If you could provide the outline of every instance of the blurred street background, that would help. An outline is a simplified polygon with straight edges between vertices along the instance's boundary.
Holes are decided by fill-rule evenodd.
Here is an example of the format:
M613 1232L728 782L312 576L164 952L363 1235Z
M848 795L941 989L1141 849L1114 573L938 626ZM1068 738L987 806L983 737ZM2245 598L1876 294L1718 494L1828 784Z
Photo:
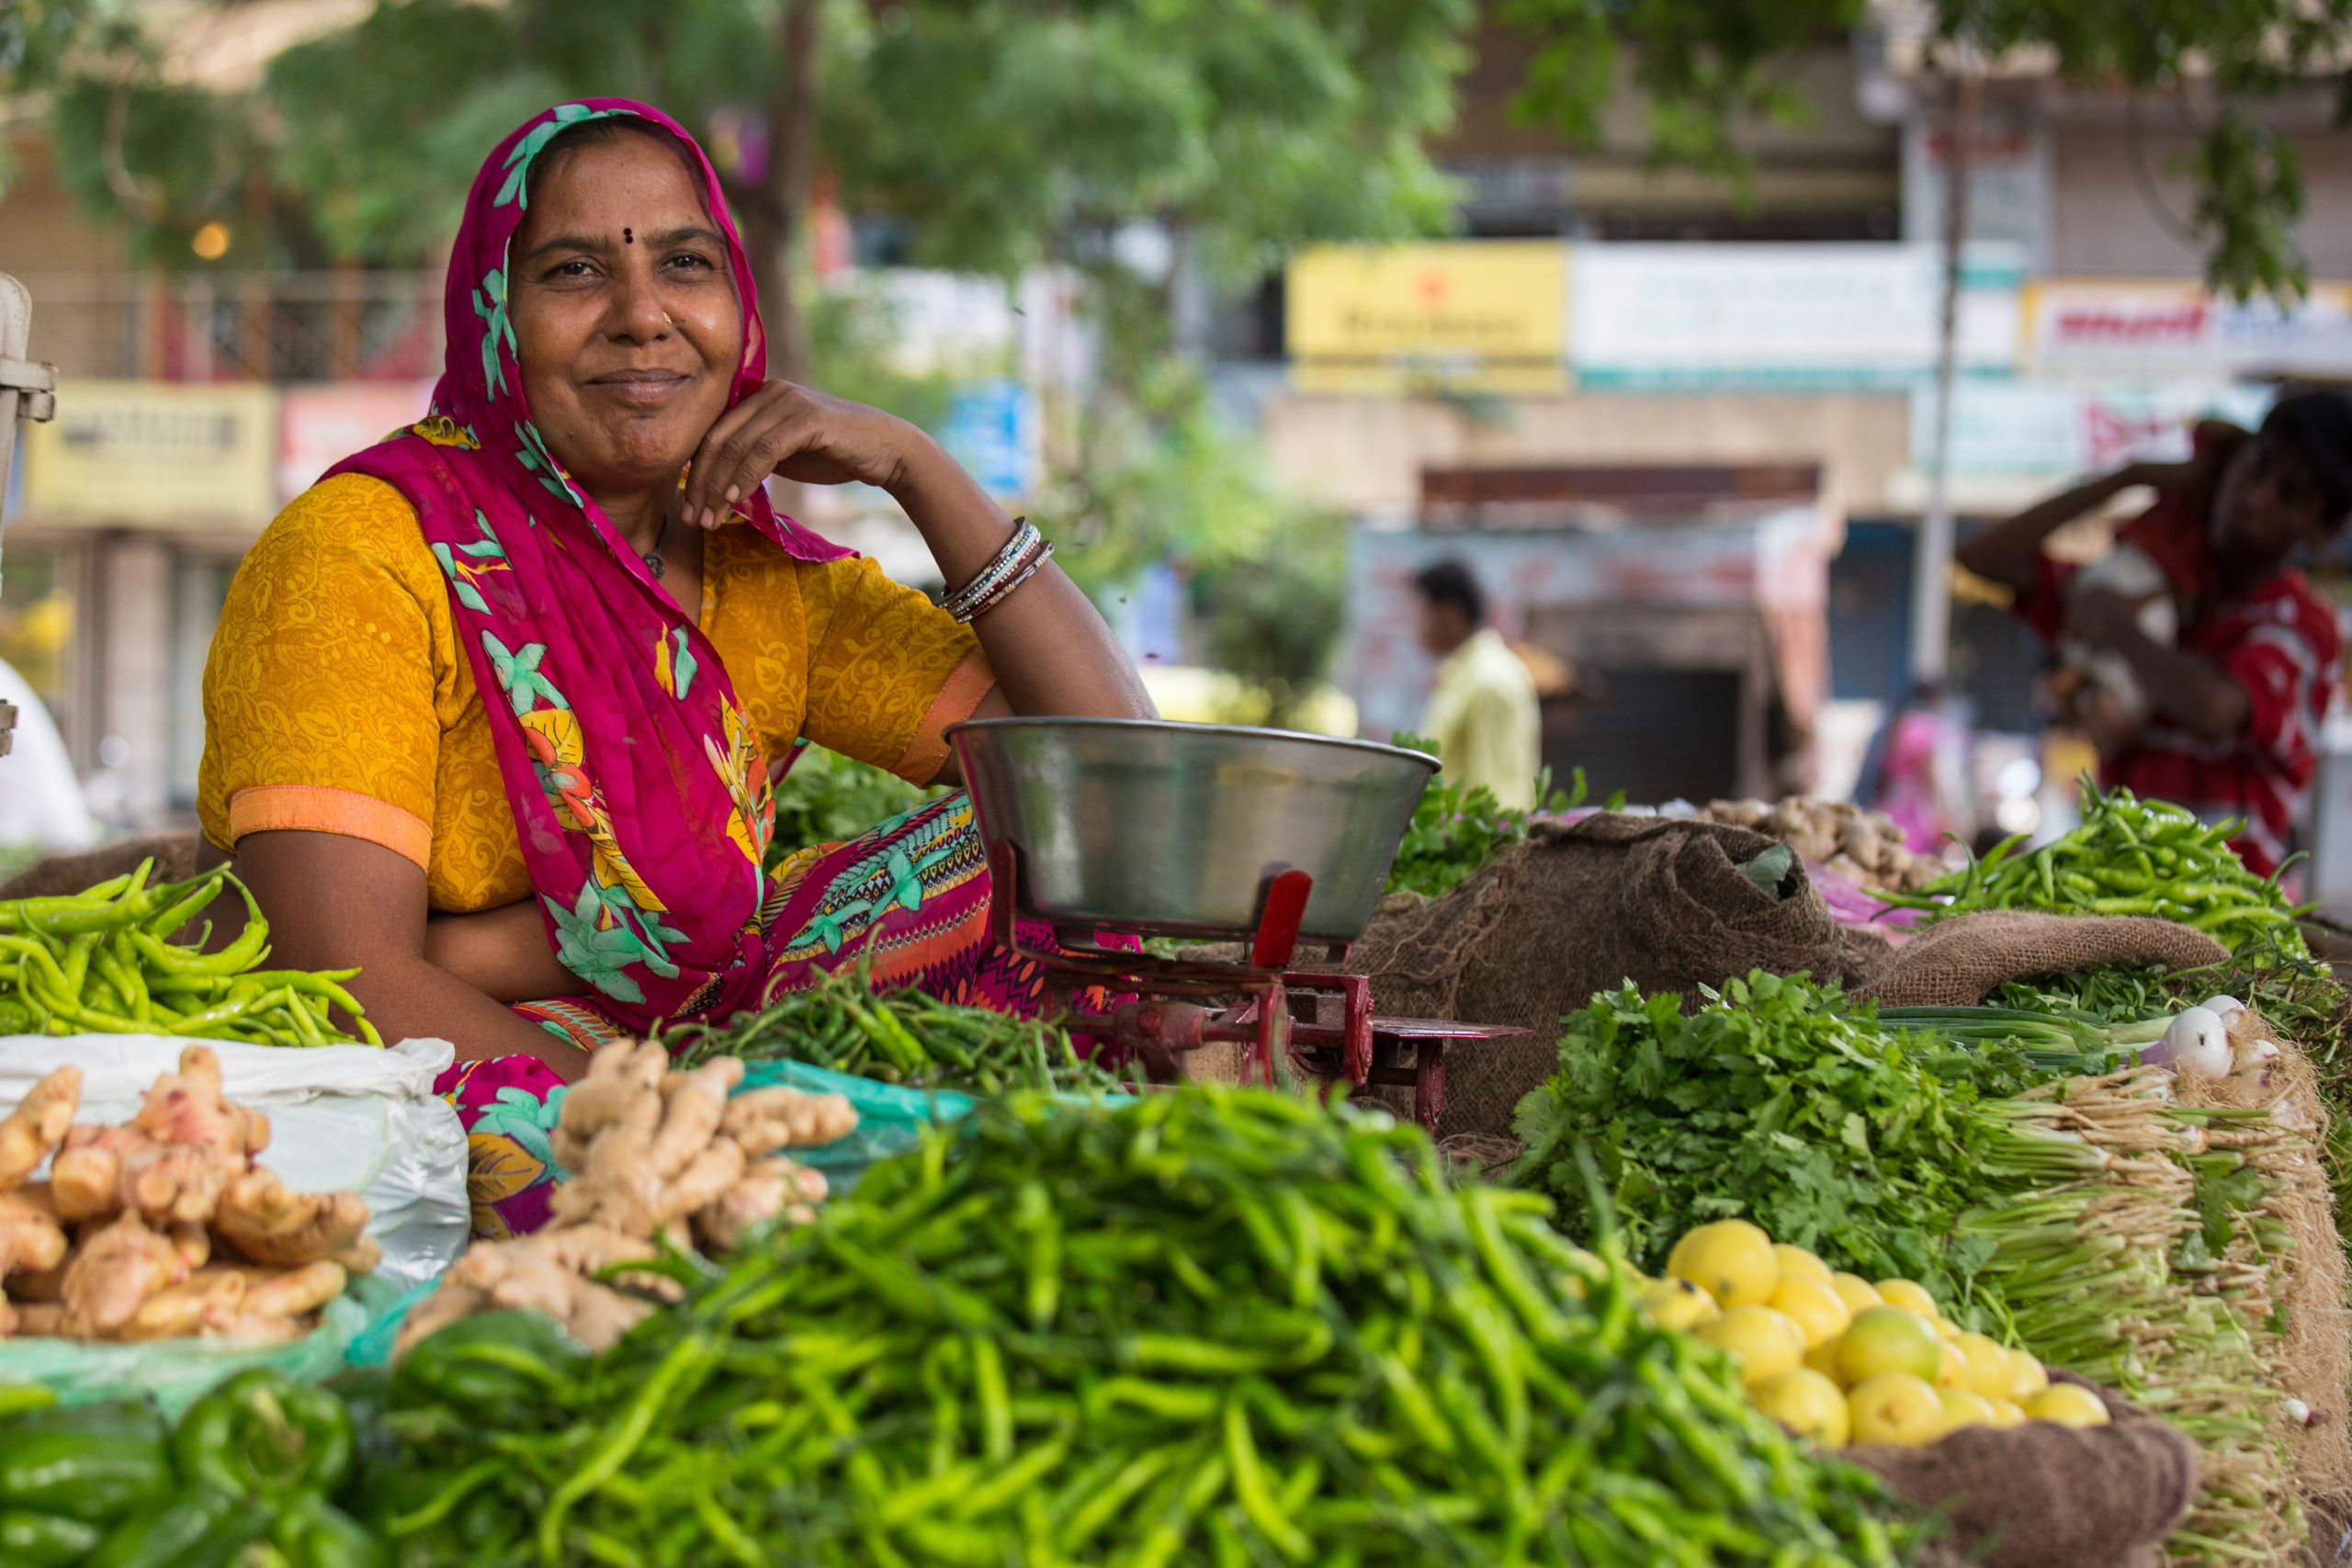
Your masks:
M2352 378L2352 151L2326 50L2136 35L2132 7L2082 0L2068 39L2013 17L1977 41L1946 36L1961 5L1559 0L1187 0L1086 5L937 0L0 0L0 265L32 291L31 357L60 367L57 420L24 430L0 555L0 656L52 716L99 833L191 824L205 651L239 555L282 504L334 462L422 413L441 359L440 268L468 180L498 134L548 101L613 91L660 103L712 148L755 251L779 374L888 408L932 429L1013 510L1036 517L1118 630L1168 715L1385 736L1419 719L1433 670L1414 632L1413 573L1442 558L1466 563L1538 682L1545 763L1636 802L1870 792L1874 742L1923 682L1941 681L1962 832L2061 830L2089 747L2049 717L2043 649L1939 543L2132 458L2181 459L2198 417L2256 423L2281 384ZM854 487L781 497L796 514L913 584L940 586L921 540L881 492ZM2339 720L2304 837L2323 894L2352 896L2352 719ZM2144 490L2067 529L2055 551L2095 560ZM2352 607L2341 558L2313 564L2322 592Z

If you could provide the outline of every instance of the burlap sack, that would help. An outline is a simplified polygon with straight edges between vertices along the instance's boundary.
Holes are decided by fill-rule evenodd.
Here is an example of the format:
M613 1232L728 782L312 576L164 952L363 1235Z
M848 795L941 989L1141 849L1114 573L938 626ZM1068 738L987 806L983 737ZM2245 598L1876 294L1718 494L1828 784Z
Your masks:
M1857 999L1875 1000L1883 1006L1973 1006L2006 981L2115 964L2184 969L2218 963L2228 955L2225 947L2214 938L2175 921L2145 917L2079 917L2003 910L1960 916L1925 928L1852 993Z
M1374 1006L1380 1013L1521 1026L1535 1032L1526 1039L1450 1048L1441 1138L1465 1133L1508 1134L1517 1101L1555 1070L1558 1022L1599 992L1632 980L1646 991L1678 991L1691 1010L1703 1003L1698 989L1759 968L1783 974L1804 971L1836 985L1873 976L1892 957L1883 942L1848 938L1797 866L1786 898L1764 890L1736 868L1778 841L1752 829L1704 821L1601 813L1574 824L1538 822L1528 839L1445 897L1417 907L1384 907L1352 953L1348 967L1372 977Z
M149 880L155 883L184 880L193 875L199 838L196 834L134 839L85 852L46 856L0 885L0 900L77 894L89 887L136 870L141 862L152 857L156 863Z
M1983 1564L1984 1568L2156 1568L2158 1545L2185 1516L2199 1486L2198 1450L2186 1435L2071 1373L2053 1370L2051 1377L2092 1387L2110 1412L2112 1425L2082 1430L2041 1422L2007 1429L1968 1427L1924 1448L1857 1446L1846 1456L1880 1473L1905 1500L1941 1517L1947 1528L1928 1556L1930 1562Z

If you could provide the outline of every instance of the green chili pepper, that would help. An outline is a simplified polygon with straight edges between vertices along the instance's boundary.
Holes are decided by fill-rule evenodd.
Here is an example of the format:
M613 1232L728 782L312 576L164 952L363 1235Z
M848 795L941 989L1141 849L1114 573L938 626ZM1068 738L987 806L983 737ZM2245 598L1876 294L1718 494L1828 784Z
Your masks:
M302 1493L283 1506L269 1530L270 1542L283 1556L288 1568L388 1568L390 1555L379 1540L317 1493Z
M459 1321L418 1342L401 1361L393 1377L392 1398L395 1407L438 1402L458 1410L503 1411L519 1406L552 1404L576 1375L587 1352L544 1314L509 1309L478 1314Z

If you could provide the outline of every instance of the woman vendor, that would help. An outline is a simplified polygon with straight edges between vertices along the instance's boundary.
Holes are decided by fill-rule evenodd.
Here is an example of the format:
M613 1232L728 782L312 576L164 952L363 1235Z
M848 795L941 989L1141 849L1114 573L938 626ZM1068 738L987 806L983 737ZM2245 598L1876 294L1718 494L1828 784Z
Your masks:
M230 853L269 921L277 964L360 971L350 986L387 1039L433 1035L456 1043L459 1062L443 1082L474 1133L478 1226L526 1229L542 1215L549 1091L584 1070L587 1050L668 1018L724 1016L867 953L877 978L1018 1011L1036 1009L1035 977L993 951L986 934L987 879L967 797L953 794L845 845L818 847L764 874L773 765L806 739L923 784L957 780L943 731L964 718L1021 713L1151 717L1149 699L1110 632L1030 525L1010 521L937 445L904 420L764 376L765 345L745 254L702 150L666 116L628 99L588 99L540 113L495 148L474 182L447 275L447 362L427 418L344 463L286 508L248 554L232 584L207 666L199 809L209 854ZM768 475L806 483L867 482L888 491L914 522L952 590L940 606L770 510ZM523 1169L486 1179L485 1156Z

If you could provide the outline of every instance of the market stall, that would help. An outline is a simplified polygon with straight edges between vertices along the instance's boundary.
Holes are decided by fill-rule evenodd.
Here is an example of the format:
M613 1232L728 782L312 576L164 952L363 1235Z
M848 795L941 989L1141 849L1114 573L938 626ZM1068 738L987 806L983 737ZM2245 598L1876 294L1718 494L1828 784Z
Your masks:
M1917 933L1898 946L1836 920L1811 883L1813 817L1702 821L1615 812L1535 821L1430 779L1427 760L1394 748L1200 727L992 721L961 733L1012 951L1050 969L1058 1015L1032 1022L873 984L856 961L754 1010L605 1047L538 1124L507 1127L560 1171L544 1226L517 1235L467 1202L464 1136L426 1082L447 1044L378 1042L340 975L269 970L258 912L229 948L208 953L200 911L238 888L226 872L0 905L0 1561L47 1563L1765 1562L1893 1563L1942 1551L2005 1564L2295 1561L2352 1499L2345 1270L2330 1178L2334 1068L2346 998L2303 951L2276 884L2246 875L2200 824L2124 796L2097 798L2076 835L1934 876L1880 874ZM1502 1063L1533 1070L1467 1143L1448 1122L1504 1101ZM1831 827L1828 846L1865 866L1870 846Z

